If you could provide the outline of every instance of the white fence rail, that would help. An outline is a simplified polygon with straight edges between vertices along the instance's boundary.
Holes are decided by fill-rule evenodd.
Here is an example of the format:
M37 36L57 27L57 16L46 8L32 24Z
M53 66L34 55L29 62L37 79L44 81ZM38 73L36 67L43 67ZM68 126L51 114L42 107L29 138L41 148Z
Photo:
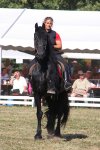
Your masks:
M31 105L33 108L35 104L34 99L34 97L26 96L0 96L0 104L5 105L5 104L10 105L26 105L24 106L28 105Z
M23 105L27 106L25 105L29 105L33 107L35 106L35 104L34 97L26 96L5 96L1 95L0 98L0 104L4 105L8 104L6 105ZM70 106L86 107L95 107L99 108L100 106L100 98L91 98L87 97L89 98L79 97L69 97Z
M96 98L86 97L88 98L82 97L69 97L70 105L71 106L85 107L98 107L99 109L100 105L100 98Z

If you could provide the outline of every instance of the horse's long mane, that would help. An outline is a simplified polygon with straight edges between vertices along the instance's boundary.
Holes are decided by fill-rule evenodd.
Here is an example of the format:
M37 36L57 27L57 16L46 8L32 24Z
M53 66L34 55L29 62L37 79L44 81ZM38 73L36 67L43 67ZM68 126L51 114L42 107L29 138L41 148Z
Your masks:
M34 43L34 45L36 53L36 58L41 59L41 60L44 59L44 56L48 58L48 57L51 58L52 56L53 60L55 55L54 53L54 49L52 44L51 43L49 35L45 30L44 27L44 23L42 26L38 26L37 22L35 25ZM38 56L41 55L41 57Z

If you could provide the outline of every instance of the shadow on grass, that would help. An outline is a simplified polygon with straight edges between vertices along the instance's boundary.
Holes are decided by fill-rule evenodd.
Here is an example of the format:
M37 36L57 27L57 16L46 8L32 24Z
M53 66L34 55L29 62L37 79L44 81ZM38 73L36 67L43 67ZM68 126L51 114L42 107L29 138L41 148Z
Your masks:
M62 138L66 140L64 141L70 141L74 139L84 139L88 137L87 135L81 134L68 134L66 135L62 135Z

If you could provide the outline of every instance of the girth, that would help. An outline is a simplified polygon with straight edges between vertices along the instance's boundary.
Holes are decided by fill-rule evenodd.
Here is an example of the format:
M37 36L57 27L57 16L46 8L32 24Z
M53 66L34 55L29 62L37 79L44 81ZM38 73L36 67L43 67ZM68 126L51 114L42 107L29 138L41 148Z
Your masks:
M59 61L57 61L57 70L60 77L60 78L64 78L65 67L63 63Z

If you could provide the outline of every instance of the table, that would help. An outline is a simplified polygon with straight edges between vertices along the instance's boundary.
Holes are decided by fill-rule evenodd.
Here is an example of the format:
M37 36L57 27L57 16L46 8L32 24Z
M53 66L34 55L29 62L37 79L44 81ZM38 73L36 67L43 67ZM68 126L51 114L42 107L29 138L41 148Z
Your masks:
M1 87L2 93L0 94L5 95L10 95L11 89L12 89L12 85L10 84L2 84Z
M100 85L99 87L95 87L91 88L91 92L93 95L93 97L100 97Z

